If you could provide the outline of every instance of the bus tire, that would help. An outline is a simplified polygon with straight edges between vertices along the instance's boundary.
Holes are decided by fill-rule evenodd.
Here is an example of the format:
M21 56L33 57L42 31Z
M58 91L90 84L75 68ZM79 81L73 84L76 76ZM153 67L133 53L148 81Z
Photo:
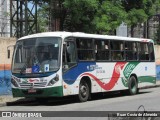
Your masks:
M89 99L90 95L90 92L89 87L86 81L84 80L83 79L80 83L79 88L78 100L81 102L85 102Z
M129 91L128 91L130 95L134 95L137 94L138 90L138 85L137 80L135 76L131 76L129 80L128 85Z

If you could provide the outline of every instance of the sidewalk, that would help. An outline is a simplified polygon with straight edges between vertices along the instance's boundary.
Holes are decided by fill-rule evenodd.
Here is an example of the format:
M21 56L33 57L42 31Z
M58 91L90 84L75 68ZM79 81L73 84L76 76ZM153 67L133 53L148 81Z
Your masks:
M26 99L22 97L14 98L13 99L12 95L4 95L0 96L0 107L5 106L7 106L7 103L11 103L11 102L15 103L19 103L17 102L21 103L29 101L33 101L33 99L28 99L30 98ZM151 88L156 87L160 87L160 80L158 80L157 82L156 80L156 85L152 86L142 87L141 89Z
M0 97L0 108L2 106L6 106L7 102L13 102L24 98L13 98L13 96L11 95L3 95L1 96Z
M0 96L0 107L14 105L25 104L26 103L35 101L35 99L33 98L27 98L21 97L13 98L13 96L11 95L4 95Z

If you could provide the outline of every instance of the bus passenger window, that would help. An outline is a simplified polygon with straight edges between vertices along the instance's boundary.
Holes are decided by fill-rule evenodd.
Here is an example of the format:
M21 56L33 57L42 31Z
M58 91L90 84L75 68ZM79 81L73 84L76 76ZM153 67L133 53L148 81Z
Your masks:
M154 49L153 43L150 43L149 45L150 47L149 48L150 60L153 61L155 60Z
M80 60L89 61L93 61L94 59L94 50L93 43L93 39L89 38L77 38L76 41L77 47L78 59Z
M67 42L66 51L67 58L67 62L71 62L72 63L76 62L76 55L75 50L75 46L74 42Z
M125 41L125 50L126 56L126 60L133 61L133 60L137 60L137 46L136 42Z
M144 42L140 43L139 44L139 48L138 46L139 50L139 59L142 60L148 61L149 59L149 52L148 43L142 43Z
M109 52L110 54L109 49L109 40L96 40L95 43L96 53L95 51L96 55L96 60L101 61L109 60L110 59L109 54L110 56Z
M66 41L66 44L64 44L63 49L63 59L62 57L63 61L63 71L65 71L69 69L73 66L75 66L76 62L77 62L76 59L76 54L75 43L71 41Z
M124 51L124 45L123 41L111 41L111 50L112 60L117 60L122 61L120 60L125 60Z
M118 51L114 51L113 53L112 51L112 60L122 60L123 59L122 54L122 53Z

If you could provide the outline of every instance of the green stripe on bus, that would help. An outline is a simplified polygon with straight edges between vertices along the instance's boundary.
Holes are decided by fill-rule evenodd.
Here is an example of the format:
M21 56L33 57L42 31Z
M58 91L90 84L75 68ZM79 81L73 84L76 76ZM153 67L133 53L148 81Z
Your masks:
M122 82L125 87L128 87L128 82L129 78L132 73L132 72L140 62L129 62L126 66L123 72L124 76L124 78L121 78ZM141 76L139 77L138 78L138 83L147 82L151 83L155 83L156 82L156 78L152 76Z
M125 87L128 87L128 80L132 72L140 62L129 62L126 66L123 72L124 76L124 78L121 78L122 82Z
M63 95L63 87L61 86L57 86L59 87L44 88L40 89L36 89L37 92L35 93L28 93L28 90L26 89L22 89L12 88L13 97L62 97Z
M138 76L138 81L139 83L146 82L152 83L156 83L156 77L150 76L140 76L139 78Z
M128 87L128 80L125 78L121 78L122 82L125 87Z
M123 72L124 75L126 79L130 79L129 78L132 72L135 68L140 62L129 62L126 66Z
M155 85L156 81L156 77L150 76L142 76L138 77L138 83L145 83L143 82L154 83ZM128 87L128 79L124 78L121 78L122 82L125 87Z

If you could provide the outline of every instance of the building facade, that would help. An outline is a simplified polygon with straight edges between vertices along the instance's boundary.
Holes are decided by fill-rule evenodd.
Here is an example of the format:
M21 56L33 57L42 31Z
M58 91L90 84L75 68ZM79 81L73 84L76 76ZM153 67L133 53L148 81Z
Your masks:
M0 0L0 36L3 37L10 37L10 1L8 0Z

